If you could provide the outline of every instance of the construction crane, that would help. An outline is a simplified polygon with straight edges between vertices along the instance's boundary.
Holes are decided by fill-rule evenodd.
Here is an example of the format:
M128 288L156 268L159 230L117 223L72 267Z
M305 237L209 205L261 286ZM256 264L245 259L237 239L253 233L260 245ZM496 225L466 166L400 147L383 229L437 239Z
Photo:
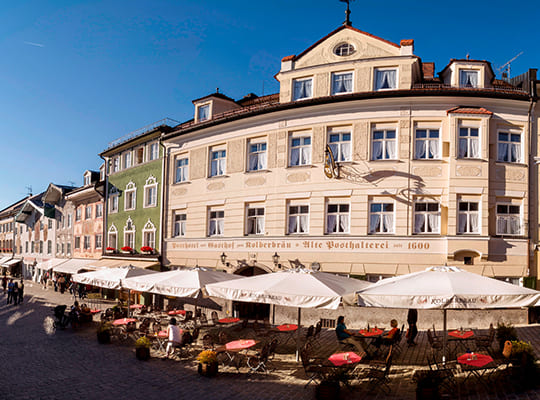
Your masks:
M521 52L508 61L497 69L498 72L501 73L502 79L510 79L511 63L514 61L520 56L524 53L523 52L522 50Z

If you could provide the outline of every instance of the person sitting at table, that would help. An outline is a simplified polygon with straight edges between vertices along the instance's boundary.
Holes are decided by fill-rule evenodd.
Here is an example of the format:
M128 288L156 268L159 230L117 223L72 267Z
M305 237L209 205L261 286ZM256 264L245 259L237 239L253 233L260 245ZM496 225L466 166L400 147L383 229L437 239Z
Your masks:
M175 347L181 347L183 343L182 344L183 331L177 326L177 322L176 318L171 318L169 324L167 328L168 343L167 343L165 359L168 359L173 352Z
M335 329L337 337L340 342L352 345L356 348L359 356L363 358L367 355L362 345L359 341L354 338L355 334L347 329L344 320L344 316L339 316L337 320L337 324Z
M80 322L92 322L93 317L91 311L91 309L85 304L83 304L80 308Z
M378 348L383 344L388 345L392 344L396 334L397 334L399 330L398 328L398 324L397 320L393 319L390 322L391 328L388 332L380 337L375 341L374 345Z

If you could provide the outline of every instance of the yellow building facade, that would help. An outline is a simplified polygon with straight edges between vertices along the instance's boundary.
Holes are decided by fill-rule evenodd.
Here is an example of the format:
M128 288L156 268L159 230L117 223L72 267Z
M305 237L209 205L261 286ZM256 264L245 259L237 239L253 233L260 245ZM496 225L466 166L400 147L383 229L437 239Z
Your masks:
M334 31L298 55L284 57L276 77L280 84L280 93L264 97L248 96L237 102L218 92L194 101L194 118L162 137L165 153L163 231L163 264L171 266L203 266L244 274L260 273L300 266L315 267L324 271L363 276L371 280L416 271L432 265L449 264L460 266L470 271L516 282L524 277L536 276L535 249L537 224L529 222L537 219L536 185L534 156L537 152L535 106L530 94L524 88L496 79L489 62L480 60L453 60L435 77L432 63L424 63L414 53L414 41L405 39L398 45L345 25Z

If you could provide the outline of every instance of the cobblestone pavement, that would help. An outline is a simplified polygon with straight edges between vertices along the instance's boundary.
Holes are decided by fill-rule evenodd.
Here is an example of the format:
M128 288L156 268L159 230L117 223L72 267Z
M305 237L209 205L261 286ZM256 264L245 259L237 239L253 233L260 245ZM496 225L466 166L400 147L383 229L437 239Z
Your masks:
M6 305L6 296L0 293L0 359L3 364L1 371L0 399L10 400L41 399L46 400L105 399L189 399L193 398L230 399L314 399L315 385L305 387L305 375L300 364L296 364L289 359L278 363L279 369L269 374L250 375L243 370L239 373L234 369L221 369L217 377L210 379L197 375L195 361L176 361L153 358L147 362L135 360L133 346L121 344L98 345L93 327L74 330L70 328L47 333L45 318L52 315L52 307L58 304L72 304L72 298L66 294L62 295L51 290L43 290L40 286L27 281L25 285L25 302L19 306ZM391 394L367 394L360 384L354 384L351 390L342 390L342 399L415 399L415 386L410 379L416 366L399 366L392 377ZM533 391L522 393L480 393L461 397L465 399L540 399L540 393ZM529 327L528 335L538 341L540 326L533 330Z

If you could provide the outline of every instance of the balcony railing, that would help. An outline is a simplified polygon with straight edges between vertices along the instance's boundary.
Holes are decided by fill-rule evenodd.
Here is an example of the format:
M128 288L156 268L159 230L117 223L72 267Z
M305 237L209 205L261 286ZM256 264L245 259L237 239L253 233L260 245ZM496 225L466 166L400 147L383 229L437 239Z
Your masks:
M500 93L517 94L529 94L526 90L519 88L500 85L494 85L493 87L475 88L454 86L446 84L440 83L418 83L413 85L413 89L441 90L449 90L472 91L470 92L479 91L484 91Z
M116 140L109 142L107 149L114 147L120 144L128 141L134 138L142 135L162 126L168 126L173 127L181 123L180 122L170 118L164 118L160 120L145 126L129 133Z

